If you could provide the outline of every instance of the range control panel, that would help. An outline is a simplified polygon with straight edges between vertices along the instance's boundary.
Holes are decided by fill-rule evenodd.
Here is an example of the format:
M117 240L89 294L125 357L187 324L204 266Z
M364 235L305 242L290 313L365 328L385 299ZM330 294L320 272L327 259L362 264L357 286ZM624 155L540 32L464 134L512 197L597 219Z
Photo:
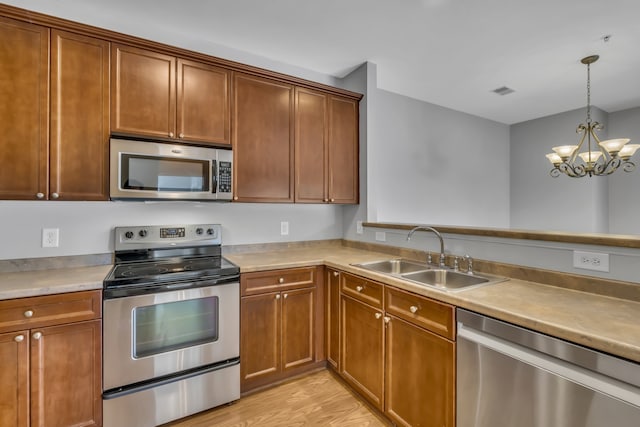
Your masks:
M158 248L176 246L194 246L217 245L221 244L221 224L192 224L188 225L171 225L137 226L115 227L115 250L142 249Z

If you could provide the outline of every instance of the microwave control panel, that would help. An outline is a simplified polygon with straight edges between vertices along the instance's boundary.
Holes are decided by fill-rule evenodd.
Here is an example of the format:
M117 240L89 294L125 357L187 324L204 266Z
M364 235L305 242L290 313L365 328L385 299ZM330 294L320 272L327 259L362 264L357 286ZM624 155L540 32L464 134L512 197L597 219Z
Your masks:
M218 167L218 191L224 193L232 193L232 163L225 161L220 161Z

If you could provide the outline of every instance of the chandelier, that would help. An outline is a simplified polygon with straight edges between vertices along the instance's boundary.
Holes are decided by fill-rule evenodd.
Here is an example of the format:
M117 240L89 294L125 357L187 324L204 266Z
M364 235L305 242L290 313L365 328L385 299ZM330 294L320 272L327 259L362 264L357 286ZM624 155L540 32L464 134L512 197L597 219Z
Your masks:
M547 154L546 156L553 166L550 175L555 178L563 174L573 178L578 178L586 176L605 176L611 174L621 167L626 173L635 170L635 165L630 159L639 148L640 144L626 144L631 140L627 138L612 139L601 141L595 133L603 129L603 125L591 119L590 92L590 65L598 60L598 54L582 58L581 63L587 65L587 121L578 125L576 131L580 136L578 145L568 145L553 147L554 153ZM585 151L579 152L584 147Z

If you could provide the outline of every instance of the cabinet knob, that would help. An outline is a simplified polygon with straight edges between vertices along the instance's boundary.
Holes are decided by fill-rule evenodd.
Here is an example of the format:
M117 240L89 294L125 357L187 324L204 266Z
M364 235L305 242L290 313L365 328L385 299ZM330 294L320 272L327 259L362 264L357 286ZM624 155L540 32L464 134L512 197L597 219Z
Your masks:
M53 199L57 199L59 198L59 194L55 192L51 194L51 198Z
M335 201L334 197L333 199L332 197L329 201L332 203Z
M376 319L380 319L382 316L382 314L378 312L376 312L374 316L375 316Z
M284 283L284 277L283 279L282 277L278 279L278 281L280 284Z
M339 276L339 272L335 271L334 270L333 275L334 277L338 277Z
M182 133L180 133L179 136L180 139L184 138L184 134Z
M35 332L32 336L33 339L38 340L42 337L42 333L40 332Z
M358 292L362 292L364 289L364 287L359 285L360 286L356 286L356 291Z
M235 196L234 195L233 200L237 200L236 201L239 199L237 198L239 197Z
M276 294L275 297L276 300L278 300L282 297L281 296L280 294Z
M168 135L168 136L172 138L174 135L174 133L173 132L169 132Z
M287 299L288 295L286 292L285 294L283 294L284 299Z
M418 311L418 307L416 306L411 306L409 309L411 313L415 313L414 314Z
M44 197L44 194L40 192L36 194L36 198L41 199L45 198Z
M14 336L14 341L19 343L20 342L24 341L24 335L19 335L15 337Z
M387 316L385 316L384 319L383 318L385 324L388 324L390 322L391 318Z
M34 312L32 310L28 310L24 312L24 317L31 318L33 316Z
M325 202L328 202L330 200L326 198L322 200Z

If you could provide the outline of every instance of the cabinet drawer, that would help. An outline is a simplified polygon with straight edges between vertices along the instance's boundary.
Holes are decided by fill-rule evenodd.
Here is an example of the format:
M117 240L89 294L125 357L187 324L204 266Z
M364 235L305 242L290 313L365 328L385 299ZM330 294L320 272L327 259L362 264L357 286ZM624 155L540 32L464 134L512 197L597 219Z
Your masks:
M297 268L259 272L243 273L240 280L242 296L253 295L315 286L316 272L316 267L306 267L302 268Z
M382 308L383 285L370 281L366 279L348 274L344 274L341 286L342 293L350 296L377 308Z
M47 326L96 319L101 317L101 291L77 292L0 301L0 333L22 329Z
M435 301L428 298L424 297L387 286L385 293L385 311L388 313L403 319L415 325L423 328L449 339L453 341L455 333L455 312L453 306Z

